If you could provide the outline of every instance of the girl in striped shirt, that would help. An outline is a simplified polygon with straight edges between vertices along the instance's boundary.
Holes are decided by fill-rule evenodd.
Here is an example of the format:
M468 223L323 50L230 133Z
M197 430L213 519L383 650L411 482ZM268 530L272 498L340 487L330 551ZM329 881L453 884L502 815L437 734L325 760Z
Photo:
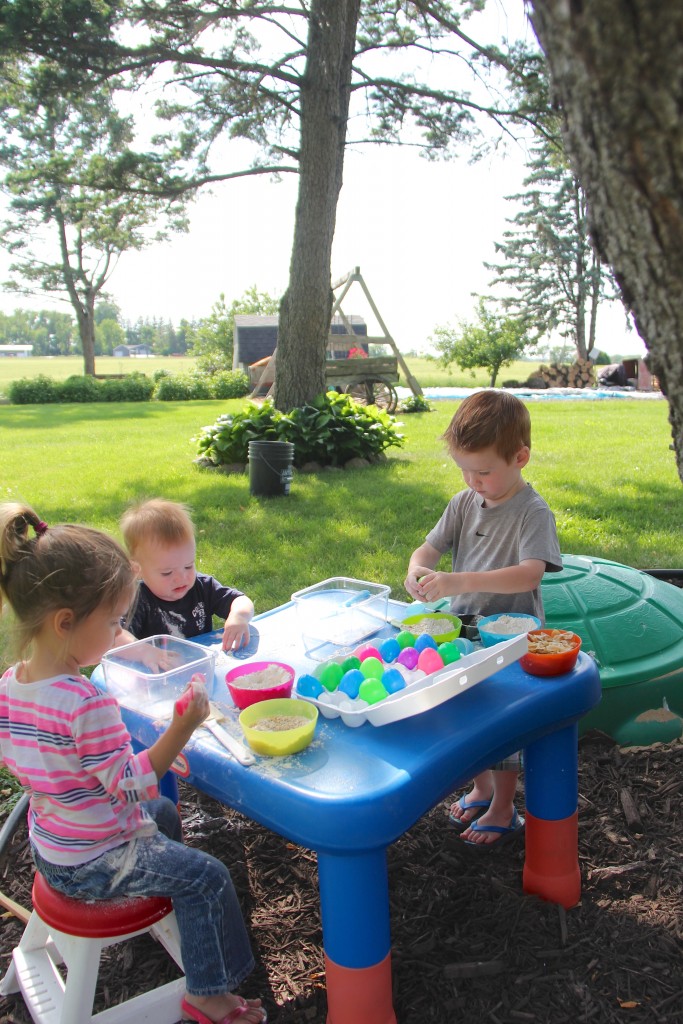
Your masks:
M54 888L72 897L90 900L127 896L171 896L178 921L187 991L182 1001L183 1018L206 1024L259 1024L267 1019L260 1000L246 1000L233 993L255 966L239 904L227 867L213 857L182 845L180 817L173 802L158 795L158 781L208 713L208 698L203 687L194 687L166 730L148 750L134 754L115 699L99 691L79 670L95 663L120 640L121 624L134 596L135 576L127 555L116 542L98 530L72 525L47 526L30 507L15 503L0 505L0 606L4 598L14 612L19 661L0 678L0 758L31 794L28 823L31 848L36 867Z

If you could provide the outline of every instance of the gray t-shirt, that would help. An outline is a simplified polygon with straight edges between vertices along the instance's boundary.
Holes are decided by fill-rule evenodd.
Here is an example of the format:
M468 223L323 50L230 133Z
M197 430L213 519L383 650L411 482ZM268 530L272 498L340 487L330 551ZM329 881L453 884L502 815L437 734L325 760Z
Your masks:
M529 484L506 502L494 507L483 507L482 497L468 487L452 498L439 521L426 537L427 542L443 553L452 550L452 571L487 571L515 565L526 559L537 559L546 562L546 571L561 571L562 564L554 517L548 505ZM540 586L533 591L517 594L472 593L454 596L451 600L451 610L458 615L487 615L502 612L530 613L544 620Z

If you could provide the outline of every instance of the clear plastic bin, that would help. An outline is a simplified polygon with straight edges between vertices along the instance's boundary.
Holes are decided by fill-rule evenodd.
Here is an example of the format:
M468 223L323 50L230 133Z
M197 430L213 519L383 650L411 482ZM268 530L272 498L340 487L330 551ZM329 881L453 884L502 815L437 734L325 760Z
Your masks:
M157 635L109 651L101 658L107 692L116 697L121 705L136 710L153 719L171 718L174 703L186 689L193 675L200 674L204 676L210 695L214 684L215 655L210 649L186 640L164 635Z
M296 607L306 654L316 660L325 660L348 650L386 626L390 586L344 577L334 577L292 594L292 600Z

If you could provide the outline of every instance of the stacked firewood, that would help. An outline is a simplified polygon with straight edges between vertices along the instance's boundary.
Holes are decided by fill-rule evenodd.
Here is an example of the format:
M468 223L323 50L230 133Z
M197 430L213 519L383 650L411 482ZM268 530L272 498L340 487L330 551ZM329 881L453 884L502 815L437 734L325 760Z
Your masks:
M549 365L541 365L533 375L535 381L542 381L544 387L564 387L579 388L594 387L596 382L594 363L589 359L578 358L573 364L552 363Z

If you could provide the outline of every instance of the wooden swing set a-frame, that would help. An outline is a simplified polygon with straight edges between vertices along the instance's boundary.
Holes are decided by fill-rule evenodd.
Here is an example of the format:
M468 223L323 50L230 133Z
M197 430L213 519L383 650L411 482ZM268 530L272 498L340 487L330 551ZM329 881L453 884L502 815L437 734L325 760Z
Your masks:
M332 285L334 297L332 309L332 323L341 322L345 329L344 333L332 333L328 335L326 370L326 386L349 394L362 404L374 404L391 412L395 411L398 399L394 385L399 379L399 365L404 375L406 382L416 396L423 395L420 385L411 373L386 326L360 272L360 267L356 267ZM354 282L359 283L383 334L375 336L360 335L354 332L351 322L342 309L342 304ZM340 350L348 352L363 345L383 345L389 347L393 355L379 356L369 356L365 358L333 358ZM264 367L252 393L252 398L256 396L264 385L269 385L268 396L272 393L275 376L276 349Z

